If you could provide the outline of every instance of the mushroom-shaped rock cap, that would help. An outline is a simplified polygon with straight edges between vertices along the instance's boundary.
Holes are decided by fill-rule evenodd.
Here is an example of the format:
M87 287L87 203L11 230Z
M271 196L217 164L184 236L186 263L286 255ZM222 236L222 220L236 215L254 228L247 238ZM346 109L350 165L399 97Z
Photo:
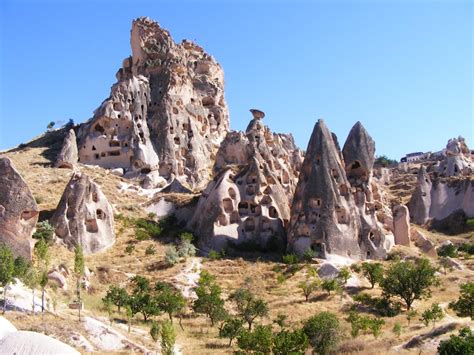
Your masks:
M360 122L357 122L352 128L344 145L343 152L344 159L346 166L352 165L356 162L364 169L371 172L375 158L375 142Z
M256 109L250 109L250 111L255 119L263 119L265 117L265 113L263 111Z

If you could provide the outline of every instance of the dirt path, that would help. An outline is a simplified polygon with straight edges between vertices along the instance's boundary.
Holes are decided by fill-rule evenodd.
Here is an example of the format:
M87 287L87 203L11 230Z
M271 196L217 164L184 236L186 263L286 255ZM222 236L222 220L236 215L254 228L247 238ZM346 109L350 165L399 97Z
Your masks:
M176 287L180 290L185 298L190 299L195 299L196 295L193 289L197 285L202 267L202 259L198 257L193 257L187 261L188 263L182 272L181 272L174 278Z

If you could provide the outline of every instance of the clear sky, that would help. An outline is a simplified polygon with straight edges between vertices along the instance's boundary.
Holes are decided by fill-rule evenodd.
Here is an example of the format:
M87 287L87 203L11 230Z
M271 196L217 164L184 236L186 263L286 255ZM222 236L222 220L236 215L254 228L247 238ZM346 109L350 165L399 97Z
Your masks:
M74 0L54 1L0 0L1 73L0 149L11 147L42 133L49 121L85 121L108 95L122 60L130 54L130 30L132 19L141 16L151 17L169 30L177 43L185 38L194 40L221 63L225 72L227 101L230 109L232 129L244 130L251 116L248 109L258 108L266 112L265 122L275 132L292 132L299 147L305 150L316 119L323 117L342 145L352 125L359 119L376 141L377 153L398 159L406 153L442 149L450 137L463 135L474 150L473 85L474 78L473 61L473 1L277 1L263 0L233 1L219 0L206 1Z

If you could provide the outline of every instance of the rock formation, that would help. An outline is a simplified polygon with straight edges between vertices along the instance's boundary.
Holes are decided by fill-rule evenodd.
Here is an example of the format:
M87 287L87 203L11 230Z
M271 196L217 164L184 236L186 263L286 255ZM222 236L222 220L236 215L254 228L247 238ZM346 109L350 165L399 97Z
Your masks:
M396 205L393 209L393 224L394 230L395 244L401 245L410 246L410 224L409 213L408 208L404 205Z
M300 174L291 210L291 217L288 233L289 247L300 254L310 247L320 257L325 257L329 254L336 254L356 259L375 258L384 258L393 243L391 236L377 219L375 203L372 192L371 181L375 147L373 140L359 122L351 130L341 154L336 140L326 126L323 120L319 120L313 131Z
M31 237L37 222L39 213L37 205L33 196L30 191L29 187L14 167L9 158L0 158L0 243L4 243L11 248L16 256L21 256L29 260L31 260L34 241Z
M438 167L437 172L442 176L459 176L463 175L465 176L469 175L472 171L472 163L470 150L465 142L465 138L460 137L449 140L446 147L445 152L444 158Z
M429 175L426 170L423 164L418 172L417 179L417 183L416 187L408 204L410 215L412 222L421 225L425 224L428 220L430 216L431 199L431 195L432 183Z
M85 173L75 172L71 178L63 194L56 210L51 220L51 224L54 226L56 234L70 249L79 244L81 245L85 254L89 254L101 251L111 246L115 240L113 210L99 186L94 182Z
M228 111L224 96L224 79L222 69L218 63L199 46L189 41L176 44L167 31L148 18L139 18L133 21L131 36L132 56L126 59L117 74L118 82L113 86L110 98L104 101L91 120L82 127L80 135L80 162L88 164L94 164L109 168L125 168L129 175L157 170L160 176L171 182L173 178L179 178L192 187L204 186L209 181L214 158L219 145L227 133L229 125Z
M248 126L246 132L231 132L227 135L218 152L214 169L216 176L203 193L199 201L194 215L189 225L201 239L204 245L213 249L220 249L226 246L228 241L236 243L248 242L256 244L263 248L285 247L285 228L290 216L289 207L302 158L302 153L295 145L291 135L273 134L261 121L264 116L263 111L251 110L254 117Z
M64 139L61 151L60 152L55 163L55 167L60 168L67 168L72 169L78 161L78 152L75 133L73 129L70 129Z

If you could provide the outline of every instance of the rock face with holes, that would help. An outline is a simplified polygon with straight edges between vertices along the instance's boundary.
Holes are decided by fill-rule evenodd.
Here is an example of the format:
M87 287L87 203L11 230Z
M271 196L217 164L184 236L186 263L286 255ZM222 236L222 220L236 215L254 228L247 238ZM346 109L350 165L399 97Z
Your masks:
M291 217L288 233L289 248L300 254L310 247L318 257L326 258L328 254L335 254L356 259L375 258L384 258L393 244L393 237L378 219L377 212L377 205L383 202L381 190L376 189L376 194L373 193L372 171L375 148L374 142L359 122L353 127L341 152L336 141L322 119L315 125L301 170L291 210Z
M393 243L393 237L389 231L392 226L390 222L391 214L388 203L384 197L384 192L377 180L373 178L373 166L375 159L375 142L360 122L357 122L352 128L347 138L342 151L345 165L345 170L347 178L351 186L351 191L353 195L355 204L357 208L360 221L359 232L359 245L363 256L369 258L385 258Z
M132 56L124 60L123 66L117 73L118 82L113 86L111 95L95 113L94 117L81 129L80 159L82 163L99 165L108 168L125 168L129 175L139 173L146 174L152 171L158 171L159 175L171 182L175 177L193 187L205 186L211 177L214 158L220 143L227 134L229 126L229 115L224 96L224 77L222 67L199 46L186 40L179 44L175 43L168 32L157 23L147 18L139 18L133 21L131 35Z
M91 178L85 174L80 172L75 172L71 178L63 194L56 210L51 220L51 224L54 226L56 234L69 248L73 248L80 243L85 254L90 254L104 250L112 245L115 241L113 211L111 206L97 184L91 180Z
M261 111L253 109L251 111L254 117L248 126L246 132L229 132L218 151L214 168L216 176L203 193L199 201L194 215L189 225L201 239L205 247L216 249L224 248L229 241L239 244L248 243L264 249L273 249L284 248L286 243L285 229L290 217L289 207L302 160L302 153L295 145L291 135L275 134L261 122L265 114Z
M32 236L38 217L39 211L34 198L30 191L29 187L17 171L9 158L0 158L0 243L4 243L11 248L14 254L25 258L31 260L34 243Z
M472 170L472 166L471 153L463 137L457 137L449 140L446 147L445 152L444 158L438 167L437 171L439 175L444 176L467 176L471 174Z
M73 129L70 129L67 134L63 142L62 148L59 154L55 163L55 167L60 168L67 168L72 169L78 161L78 151L75 133Z

